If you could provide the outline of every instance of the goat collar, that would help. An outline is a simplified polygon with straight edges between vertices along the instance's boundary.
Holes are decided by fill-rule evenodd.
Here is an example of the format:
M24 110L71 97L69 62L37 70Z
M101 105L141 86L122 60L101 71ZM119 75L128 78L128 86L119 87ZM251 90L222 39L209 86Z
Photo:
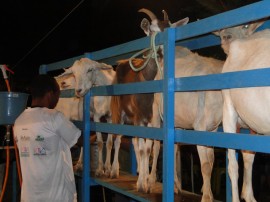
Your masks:
M158 65L159 65L158 62L157 50L159 47L158 45L156 48L155 43L155 39L157 32L154 32L151 36L151 41L150 48L147 48L140 51L136 53L132 56L129 58L129 62L130 66L131 67L133 71L138 72L136 71L140 71L145 68L152 56L152 58L154 58L157 64ZM132 59L145 52L147 51L150 50L150 53L145 56L146 60L144 64L139 68L135 68L132 63Z

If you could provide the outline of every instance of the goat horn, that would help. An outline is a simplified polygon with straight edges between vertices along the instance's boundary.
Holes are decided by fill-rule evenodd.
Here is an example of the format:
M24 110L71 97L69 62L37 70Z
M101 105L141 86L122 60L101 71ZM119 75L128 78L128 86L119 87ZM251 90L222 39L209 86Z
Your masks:
M169 21L169 18L167 12L164 10L162 10L164 17L164 21Z
M67 69L63 68L64 70L65 71L61 74L55 77L58 78L59 78L69 74L72 74L72 70L69 68Z
M155 14L149 10L144 8L141 9L137 12L142 12L146 14L150 17L151 21L157 20L157 18Z

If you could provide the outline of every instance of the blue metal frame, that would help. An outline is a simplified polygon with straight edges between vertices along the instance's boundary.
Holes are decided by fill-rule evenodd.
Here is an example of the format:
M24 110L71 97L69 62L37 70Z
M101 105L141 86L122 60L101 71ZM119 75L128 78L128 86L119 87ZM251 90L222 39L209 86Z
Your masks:
M84 124L83 133L83 173L82 177L83 177L82 181L82 185L83 189L82 192L83 197L83 201L90 201L89 187L90 183L90 155L86 155L86 154L90 154L90 148L89 144L90 136L90 126L89 122L90 118L90 113L89 109L90 103L90 92L88 92L85 96L84 100L83 109L84 113L83 114L83 126ZM88 189L85 189L84 187L88 187Z
M174 192L171 190L174 190L174 183L169 183L174 181L174 138L174 96L175 92L174 91L175 69L174 70L175 62L175 29L168 29L165 31L164 46L164 66L163 93L163 108L164 112L163 119L163 162L164 160L163 167L163 184L168 185L163 187L163 201L169 201L174 198Z
M253 136L245 134L233 134L218 132L214 133L210 132L178 130L174 129L174 91L180 91L178 92L217 89L240 88L258 86L270 86L270 82L267 76L270 72L270 68L261 69L212 75L188 77L184 78L174 78L174 53L175 45L179 45L186 46L192 50L221 44L219 38L210 33L223 28L234 26L270 16L270 10L265 8L270 8L270 1L262 1L191 23L185 26L174 29L168 29L156 36L156 45L164 44L165 55L164 56L164 79L159 81L153 81L130 84L122 84L98 87L93 87L89 93L84 97L84 114L83 129L84 140L89 140L90 130L120 134L131 136L144 137L160 140L163 140L164 149L163 152L163 201L174 201L173 158L173 146L175 142L179 142L228 148L252 150L254 151L270 153L270 149L266 143L269 142L269 136ZM89 122L89 110L88 108L91 96L101 96L117 95L137 93L151 93L153 92L163 92L164 98L164 121L163 128L149 128L143 127L101 123ZM85 57L110 64L115 64L117 60L127 58L134 53L149 46L150 42L149 36L102 50L90 53L40 67L40 73L46 73L50 71L64 67L71 66L75 60ZM88 141L84 141L84 159L83 180L83 201L90 201L89 186L99 182L90 179L89 153L90 147ZM227 201L231 201L231 190L227 188ZM68 93L63 93L64 96L72 96ZM257 145L252 145L255 140ZM265 25L267 27L269 23Z

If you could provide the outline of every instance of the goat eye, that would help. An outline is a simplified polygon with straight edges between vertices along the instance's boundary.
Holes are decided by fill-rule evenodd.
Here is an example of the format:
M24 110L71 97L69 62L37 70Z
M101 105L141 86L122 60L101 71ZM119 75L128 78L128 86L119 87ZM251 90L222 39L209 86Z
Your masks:
M88 73L92 72L93 69L88 69L87 72Z
M248 29L249 27L249 25L247 24L243 26L243 29Z

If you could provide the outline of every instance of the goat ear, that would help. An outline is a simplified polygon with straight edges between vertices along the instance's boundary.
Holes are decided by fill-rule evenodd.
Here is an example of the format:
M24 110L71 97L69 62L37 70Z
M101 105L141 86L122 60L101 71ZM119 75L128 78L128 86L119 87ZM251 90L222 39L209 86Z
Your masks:
M220 36L220 30L212 32L214 35L219 36Z
M110 65L104 63L100 63L100 67L99 65L100 69L105 70L113 69L114 68Z
M256 21L258 22L251 23L248 28L247 34L248 36L252 34L252 33L256 31L256 29L260 27L265 21Z
M185 25L189 22L189 17L187 17L185 18L180 20L176 22L171 24L170 26L171 28L175 28L180 26Z
M144 18L143 19L141 22L140 26L143 31L144 31L147 36L149 36L150 32L150 26L151 24L148 19Z
M64 72L55 78L59 78L67 75L72 74L72 70L70 68L66 69L64 67Z

